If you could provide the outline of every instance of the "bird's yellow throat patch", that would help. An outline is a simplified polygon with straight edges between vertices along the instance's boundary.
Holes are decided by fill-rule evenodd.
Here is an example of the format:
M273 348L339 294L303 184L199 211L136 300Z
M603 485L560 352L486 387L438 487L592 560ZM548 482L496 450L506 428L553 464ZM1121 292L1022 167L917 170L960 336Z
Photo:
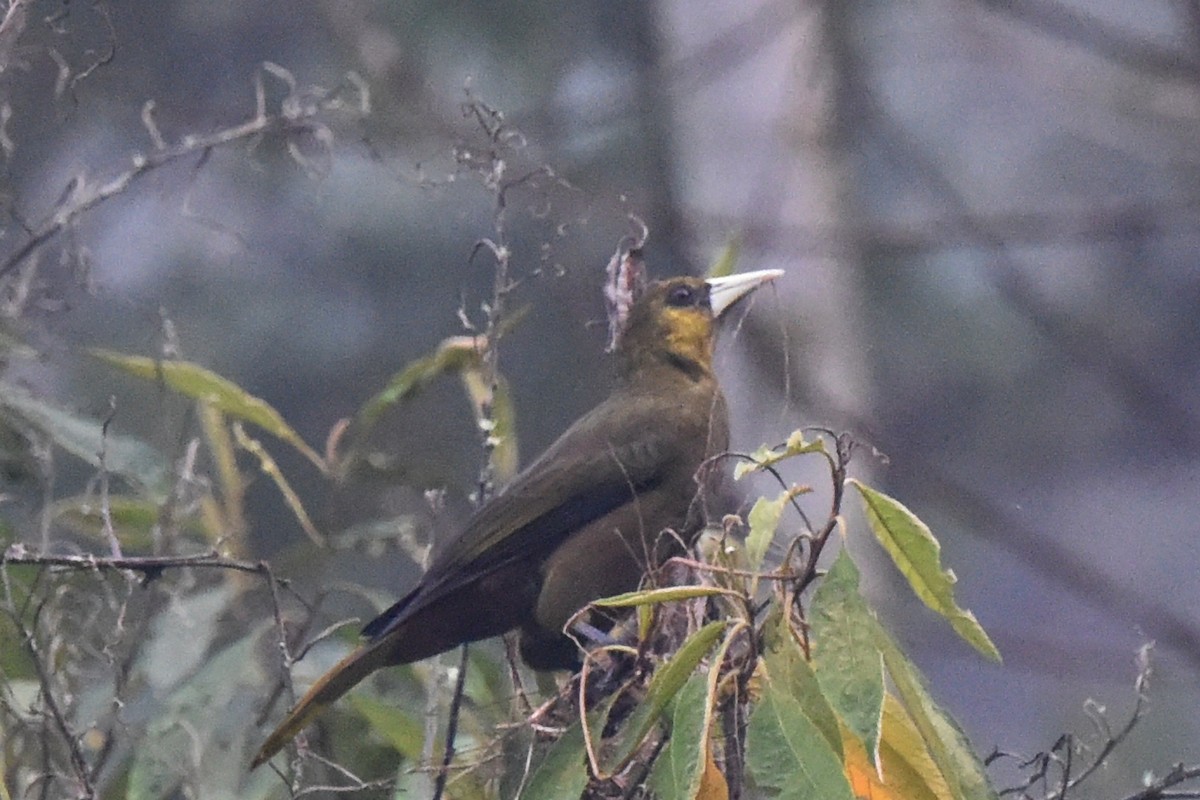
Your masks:
M712 329L714 322L706 311L696 307L678 308L667 307L662 310L662 320L666 347L674 355L682 359L698 364L707 371L711 369L713 354L713 344Z

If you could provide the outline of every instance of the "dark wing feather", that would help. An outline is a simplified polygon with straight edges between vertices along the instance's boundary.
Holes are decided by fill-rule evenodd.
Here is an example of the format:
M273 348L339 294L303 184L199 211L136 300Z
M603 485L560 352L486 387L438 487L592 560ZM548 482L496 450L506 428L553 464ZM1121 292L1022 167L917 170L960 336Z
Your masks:
M365 626L362 633L373 640L388 634L416 611L501 568L521 559L535 564L576 531L630 500L635 493L654 488L677 458L678 445L661 429L671 409L652 402L632 404L611 398L578 421L498 495L474 515L460 535L440 552L417 587L398 603Z

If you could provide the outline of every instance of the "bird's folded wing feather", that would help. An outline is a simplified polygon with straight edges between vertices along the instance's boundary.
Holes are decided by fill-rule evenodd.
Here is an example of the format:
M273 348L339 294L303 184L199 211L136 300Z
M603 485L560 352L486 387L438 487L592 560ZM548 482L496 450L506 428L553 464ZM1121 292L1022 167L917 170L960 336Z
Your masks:
M574 532L628 501L636 493L653 488L676 461L679 448L662 428L661 409L644 406L631 414L628 404L605 402L570 427L545 453L468 521L467 527L439 553L418 588L401 603L363 629L370 638L383 636L415 611L516 560L539 561Z

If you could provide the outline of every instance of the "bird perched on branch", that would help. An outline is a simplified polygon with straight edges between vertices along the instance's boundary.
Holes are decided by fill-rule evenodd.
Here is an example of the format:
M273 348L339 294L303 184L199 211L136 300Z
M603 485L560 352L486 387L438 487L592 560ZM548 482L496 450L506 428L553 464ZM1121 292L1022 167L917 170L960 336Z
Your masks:
M416 587L362 630L366 641L318 680L264 743L252 763L256 767L272 757L324 708L379 668L418 661L466 643L519 629L521 657L535 670L564 669L579 664L578 648L562 631L581 608L598 599L636 589L647 570L680 551L703 527L702 497L721 475L709 459L728 448L728 413L712 364L717 320L735 301L783 273L768 270L713 279L681 277L648 284L633 300L616 338L617 382L609 398L574 423L562 436L469 520L463 530L442 549Z

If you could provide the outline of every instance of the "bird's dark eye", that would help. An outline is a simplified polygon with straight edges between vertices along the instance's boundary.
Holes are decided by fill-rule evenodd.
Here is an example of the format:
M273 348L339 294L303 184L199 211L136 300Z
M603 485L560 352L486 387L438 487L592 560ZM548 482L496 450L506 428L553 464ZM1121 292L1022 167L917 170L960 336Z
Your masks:
M697 300L697 292L693 287L686 285L678 285L669 290L666 300L667 305L677 307L685 307L695 305Z

